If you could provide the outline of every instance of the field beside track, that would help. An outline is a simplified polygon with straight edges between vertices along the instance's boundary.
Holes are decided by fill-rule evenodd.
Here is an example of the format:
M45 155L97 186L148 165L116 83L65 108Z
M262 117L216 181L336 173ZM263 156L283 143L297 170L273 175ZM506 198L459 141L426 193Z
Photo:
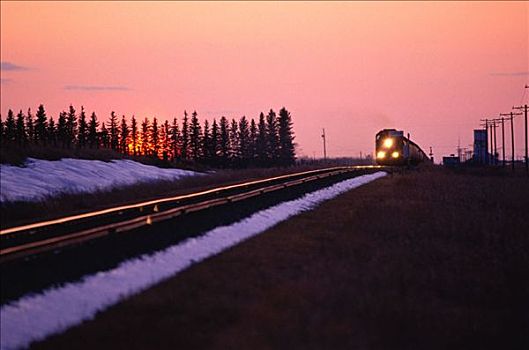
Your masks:
M189 269L169 280L113 307L93 320L39 344L37 348L247 348L418 348L493 348L528 349L529 342L529 180L522 176L507 176L500 172L456 171L434 168L389 176L349 192L321 205L316 210L299 215L248 241Z

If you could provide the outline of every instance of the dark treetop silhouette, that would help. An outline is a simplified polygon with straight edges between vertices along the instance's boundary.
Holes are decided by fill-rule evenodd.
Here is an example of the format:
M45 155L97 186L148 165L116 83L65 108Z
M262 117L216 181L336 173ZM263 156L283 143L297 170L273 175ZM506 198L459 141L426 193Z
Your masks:
M278 115L271 108L267 115L261 113L257 122L253 119L249 120L244 116L237 120L229 120L223 116L218 121L214 118L211 124L207 119L201 126L196 110L190 116L184 111L181 127L175 117L171 125L167 120L161 125L155 116L151 122L147 116L139 125L134 115L129 122L123 114L120 121L113 110L107 122L100 123L94 111L87 122L84 106L78 114L71 104L67 111L61 111L56 124L53 117L48 118L42 103L38 108L34 119L30 108L25 115L22 110L15 117L13 111L9 110L5 122L0 119L0 134L2 147L8 149L22 149L32 146L71 149L110 149L123 155L138 156L147 156L171 162L190 161L213 167L228 168L287 166L294 164L296 158L292 117L286 108L281 108Z

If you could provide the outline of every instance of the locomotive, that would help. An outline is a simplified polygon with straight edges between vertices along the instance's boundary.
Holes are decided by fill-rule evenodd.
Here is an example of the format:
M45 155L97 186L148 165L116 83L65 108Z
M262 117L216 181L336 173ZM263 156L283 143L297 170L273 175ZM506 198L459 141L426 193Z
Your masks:
M386 129L379 131L376 135L376 163L380 165L416 165L422 162L430 161L430 160L423 150L416 144L408 138L404 136L404 132L394 129Z

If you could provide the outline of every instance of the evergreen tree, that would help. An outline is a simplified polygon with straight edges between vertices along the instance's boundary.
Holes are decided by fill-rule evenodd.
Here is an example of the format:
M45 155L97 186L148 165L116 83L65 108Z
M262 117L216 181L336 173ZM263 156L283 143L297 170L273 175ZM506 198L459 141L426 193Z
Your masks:
M35 130L35 142L38 144L46 144L46 140L47 118L44 107L42 104L40 104L37 111L36 115Z
M139 153L138 146L138 127L136 119L134 115L133 114L131 121L131 137L132 141L133 155L135 156Z
M260 166L267 166L267 152L266 154L267 147L266 124L264 115L261 111L259 118L258 129L257 141L256 145L257 155L258 162Z
M202 141L202 145L201 147L203 151L202 155L204 163L209 164L211 163L212 158L212 154L210 129L208 120L204 120L204 129Z
M279 163L284 166L290 165L294 164L295 160L294 136L292 126L292 119L290 113L283 107L279 113L278 123L279 148Z
M169 157L169 154L171 150L170 143L170 131L171 129L168 120L165 120L163 127L164 134L162 146L162 152L163 160L167 161Z
M161 123L158 129L159 129L159 144L158 157L160 154L163 160L164 158L164 146L166 137L165 132L164 124L162 123Z
M175 117L172 124L171 131L171 147L173 160L178 159L180 156L180 133L177 118Z
M50 145L57 146L57 134L55 124L53 117L50 117L47 130L48 140L48 142Z
M26 123L26 127L27 131L28 141L31 143L35 141L35 136L33 116L29 107L28 109Z
M220 134L219 132L219 128L215 118L214 117L211 129L211 142L210 149L211 161L210 163L214 166L218 166L218 155L220 154L221 150L219 138Z
M189 151L192 159L196 161L200 160L201 156L201 144L202 132L200 124L198 120L197 113L195 110L192 114L189 135Z
M141 126L142 130L141 131L141 153L144 155L148 155L150 152L150 144L149 135L150 123L147 117L146 117L142 123Z
M27 138L24 120L25 122L25 117L21 109L17 116L16 120L16 124L15 137L16 141L19 146L25 146L27 143Z
M71 105L70 104L68 113L66 117L66 144L69 149L76 142L77 126L77 119L76 112L73 106Z
M112 111L111 114L110 118L109 125L110 148L113 150L118 150L119 144L119 131L117 118L114 111Z
M59 115L58 123L57 128L57 139L60 144L64 149L67 145L67 141L68 137L66 122L67 118L66 117L66 112L62 111Z
M152 155L156 157L159 157L160 140L159 135L158 122L156 117L154 117L151 129L151 135L152 147L153 151Z
M250 131L248 121L244 115L239 121L238 130L238 135L239 149L241 160L241 165L247 166L250 161L252 155L251 150L251 146Z
M271 108L266 118L266 140L267 138L266 146L266 150L267 158L270 162L270 164L277 164L279 157L279 144L278 125L277 121L276 114Z
M231 125L229 131L230 155L230 159L232 166L236 166L235 167L239 166L240 158L240 151L238 135L238 125L236 120L232 118Z
M189 148L189 125L188 116L186 111L184 111L184 117L182 127L182 135L181 152L181 156L184 160L188 159L189 153L188 154Z
M99 139L101 140L101 146L104 148L110 148L110 140L109 133L106 127L104 122L103 121L101 128L100 135Z
M78 146L81 148L85 148L87 143L89 130L88 129L88 124L87 124L85 111L83 106L81 106L81 112L79 116L79 120L78 139Z
M250 158L250 163L253 165L251 166L255 165L257 158L257 143L258 135L257 126L254 119L252 117L250 125L250 147L249 145L251 155Z
M88 134L87 138L90 148L95 148L93 147L99 148L98 131L97 131L99 124L95 113L94 111L91 115L88 127Z
M230 149L229 130L229 122L224 116L220 118L220 123L219 127L220 131L219 136L219 158L222 167L227 167L229 164Z
M16 132L16 125L13 111L9 108L7 117L5 122L4 141L8 144L14 143L15 142Z
M120 137L119 150L124 154L128 154L128 147L129 129L126 120L125 115L122 115L121 125L120 132Z

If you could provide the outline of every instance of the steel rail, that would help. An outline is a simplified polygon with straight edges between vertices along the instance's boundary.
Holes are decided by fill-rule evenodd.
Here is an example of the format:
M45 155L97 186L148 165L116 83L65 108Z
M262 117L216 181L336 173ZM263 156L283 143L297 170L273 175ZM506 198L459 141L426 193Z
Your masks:
M354 166L352 167L335 167L308 171L284 175L258 180L251 181L233 185L223 186L194 193L190 194L182 195L147 201L133 204L114 207L96 211L64 217L20 226L13 227L5 229L0 229L0 236L3 235L19 232L72 221L111 213L153 205L158 205L164 203L197 197L221 191L224 191L232 189L242 188L253 185L294 177L306 175L318 172L330 171L347 168L348 169L361 169L378 168L381 166Z
M291 177L308 175L303 178L263 187L232 195L180 206L166 210L129 219L114 223L107 224L62 235L17 245L0 250L0 263L13 260L79 243L111 234L120 233L176 217L185 214L243 200L260 195L312 181L357 170L375 168L379 167L337 167L331 168L280 176L241 184L222 187L183 196L171 197L172 200L196 196L200 193L211 193L224 188L240 188L252 184L258 184ZM126 206L132 208L150 205L157 204L168 201L170 199L161 199L163 200L145 202L140 205ZM318 174L307 176L316 172L321 172Z

